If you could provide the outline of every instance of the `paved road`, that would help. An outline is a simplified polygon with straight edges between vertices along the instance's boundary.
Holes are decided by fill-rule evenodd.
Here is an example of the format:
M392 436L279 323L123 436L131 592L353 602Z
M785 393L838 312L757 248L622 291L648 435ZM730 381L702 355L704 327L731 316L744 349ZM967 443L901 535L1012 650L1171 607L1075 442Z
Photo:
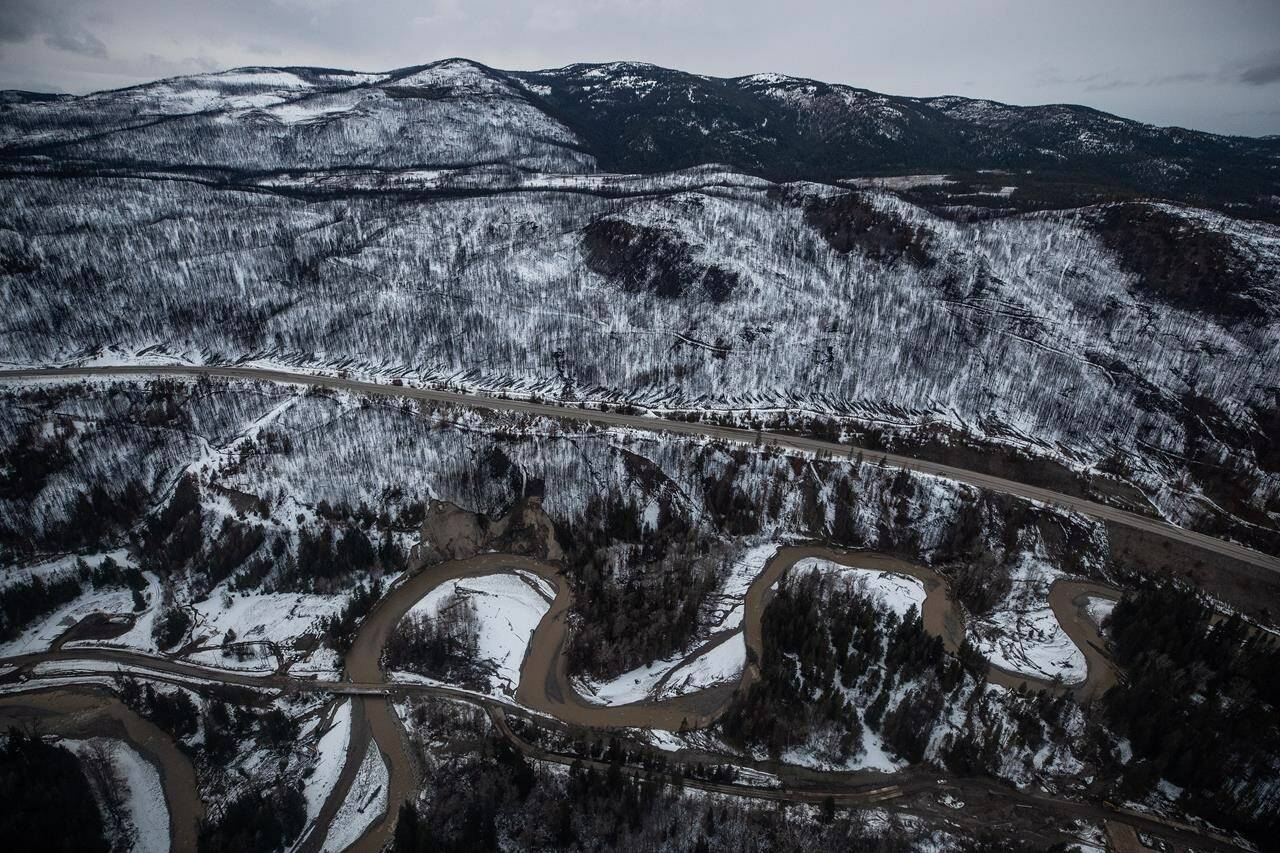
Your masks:
M443 390L370 382L325 375L316 375L253 367L167 365L163 366L116 366L28 369L0 371L0 380L128 376L206 376L324 387L368 394L421 400L633 428L641 430L698 436L739 443L760 444L842 456L864 455L865 459L882 460L887 466L931 474L986 489L1052 505L1213 552L1280 574L1280 557L1266 554L1235 542L1219 539L1105 504L950 465L828 441L778 433L672 420L643 415L631 415Z
M660 728L708 724L718 709L703 709L678 702L611 708L588 705L573 694L562 672L563 612L568 606L567 589L550 566L534 567L523 559L490 555L469 566L468 561L429 570L390 593L367 619L348 658L347 680L334 682L299 678L280 672L265 676L231 673L184 662L116 650L60 650L3 661L27 670L45 661L112 663L150 671L145 677L179 683L189 678L251 687L351 695L362 713L353 715L353 740L373 737L388 764L391 777L387 811L356 844L355 850L380 850L394 830L396 808L417 785L417 772L404 730L389 703L392 695L425 694L447 697L485 707L499 728L520 748L538 759L567 762L573 760L525 743L504 723L506 709L528 715L527 705L555 719L581 725L624 725ZM517 565L556 580L557 596L545 621L551 627L532 643L526 665L540 677L521 680L520 705L446 686L386 684L377 662L391 626L423 593L451 575L499 571L494 561ZM489 397L256 368L167 366L75 368L0 372L0 380L92 376L211 376L334 388L361 393L432 401L748 443L760 443L834 455L883 457L886 465L919 471L1058 506L1224 554L1271 571L1280 572L1280 560L1231 542L1223 541L1102 504L942 464L801 437ZM1069 816L1122 820L1179 841L1191 840L1214 849L1230 849L1230 845L1185 827L1088 804L1020 792L982 780L952 779L851 791L849 785L767 792L751 786L687 781L686 785L743 796L797 802L818 802L828 796L849 805L876 803L928 789L959 789L969 796L988 796ZM771 581L803 555L846 559L822 549L791 549L771 563L749 590L745 630L758 646L760 613ZM349 757L340 782L324 807L335 812L364 751ZM933 631L951 636L942 609L930 621ZM311 850L322 840L327 825L317 826L305 845ZM1061 620L1069 599L1064 589L1055 611ZM1091 640L1082 621L1073 640ZM87 667L80 677L104 674ZM750 668L743 675L744 684L754 675ZM15 672L0 680L12 682Z
M908 813L921 811L909 798L927 792L952 794L967 803L990 800L1033 808L1065 820L1121 821L1175 843L1201 850L1239 850L1228 840L1188 825L1092 803L1074 801L1021 790L988 779L941 776L933 771L899 779L899 773L882 782L868 783L864 775L845 773L809 773L819 780L802 786L778 788L680 778L683 787L766 801L819 804L829 797L841 807L881 806ZM448 687L431 685L324 681L277 674L253 676L131 652L97 649L40 653L4 660L5 664L27 668L45 660L118 663L134 676L159 681L198 679L210 683L302 692L347 695L376 702L392 714L386 703L391 696L438 695L476 705L488 713L498 731L531 759L569 766L576 761L606 771L606 763L539 747L518 736L507 723L507 713L538 717L513 703ZM82 672L67 671L58 676L40 675L27 693L14 672L1 679L0 708L12 713L52 692L69 697L98 695L94 688L74 685L76 680L105 674L99 669L89 668ZM394 829L397 799L389 797L390 808L351 849L378 851ZM640 778L675 776L624 764L622 772ZM173 791L166 790L167 799L185 795L196 787L193 779L175 784ZM308 848L322 842L328 826L316 826L304 843ZM338 805L348 789L340 783L330 797ZM194 844L179 842L173 850L194 850ZM60 728L51 717L45 725L54 731ZM66 679L66 687L51 687L51 683ZM361 736L352 728L352 741ZM395 762L401 756L385 756ZM377 727L371 731L377 741Z
M486 710L499 732L532 758L568 765L580 758L530 744L512 730L505 716L510 712L552 726L667 728L708 726L733 691L612 707L589 705L576 695L563 671L563 611L572 606L570 589L553 565L518 555L489 554L430 566L387 592L364 621L347 657L344 681L299 678L280 671L262 675L226 671L204 665L122 649L100 648L61 648L0 660L15 669L0 679L5 690L23 689L21 679L30 673L45 690L52 683L66 683L68 693L77 680L108 675L118 666L143 679L194 686L193 681L264 689L348 696L354 701L350 746L339 778L299 849L318 851L333 818L347 796L370 739L377 745L389 769L388 807L350 849L359 853L380 851L394 834L398 808L420 785L415 755L391 702L396 696L431 695L462 701ZM421 597L447 580L517 570L532 572L556 585L555 601L534 632L522 669L517 702L449 686L389 683L380 667L381 652L394 626ZM770 801L818 804L828 797L844 807L888 806L911 814L928 810L913 794L948 792L966 801L1034 808L1069 819L1119 820L1179 843L1193 842L1200 849L1235 849L1229 842L1185 825L1093 804L1020 791L990 780L952 777L916 769L886 777L882 774L809 772L802 783L780 789L692 779L682 781L688 787ZM926 626L952 646L960 641L947 617L951 610L944 580L921 567L871 552L847 553L812 545L781 548L751 585L746 596L744 622L748 647L760 654L762 614L772 585L801 559L816 557L841 563L914 574L930 586L925 608ZM1094 627L1078 610L1083 595L1112 595L1110 589L1066 581L1051 590L1055 613L1065 624L1080 616L1071 637L1078 643L1099 641ZM166 793L171 802L189 802L193 782ZM0 695L0 720L6 707L24 704L23 695ZM688 759L699 763L735 763L735 757L702 755ZM749 666L739 683L747 685L758 674ZM41 671L40 664L59 663L57 674ZM642 767L626 767L624 772L639 776L649 772ZM1094 684L1095 662L1091 655L1089 684ZM1099 675L1112 674L1106 661Z

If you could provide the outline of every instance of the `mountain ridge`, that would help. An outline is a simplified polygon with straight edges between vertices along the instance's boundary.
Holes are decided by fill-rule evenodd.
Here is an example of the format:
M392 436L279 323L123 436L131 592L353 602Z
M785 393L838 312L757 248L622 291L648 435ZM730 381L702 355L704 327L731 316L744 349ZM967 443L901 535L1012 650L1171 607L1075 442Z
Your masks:
M13 306L0 360L26 366L158 358L207 364L258 361L437 381L485 391L775 418L783 411L859 424L870 446L916 446L952 456L972 442L1033 454L1036 477L1088 490L1094 477L1119 478L1124 496L1186 526L1273 542L1280 513L1280 400L1267 370L1280 346L1280 240L1271 159L1217 156L1235 141L1196 148L1183 183L1153 155L1147 129L1090 111L1032 110L946 97L927 104L768 74L727 83L645 65L583 65L518 75L455 59L380 74L260 67L168 80L116 92L0 109L0 178L12 203L0 220L0 272ZM894 157L927 157L934 140L957 161L887 170ZM1206 174L1223 193L1208 200L1198 191ZM1072 170L1018 161L1053 156ZM1044 153L1028 148L1037 138L1057 140Z
M55 90L0 89L0 96L14 96L36 101L76 99L137 89L161 83L244 72L270 71L303 72L312 74L381 76L390 79L443 64L458 62L466 63L486 71L507 75L544 75L576 69L632 68L671 72L677 69L637 60L619 60L573 63L564 66L535 69L504 69L462 56L451 56L425 63L394 68L381 72L363 72L350 68L304 65L251 65L235 66L217 71L174 75L122 86L79 93ZM1054 101L1020 104L953 92L922 96L900 95L875 90L850 83L836 82L772 71L763 71L740 75L721 76L691 72L680 72L711 81L736 82L773 78L779 82L814 84L892 98L928 103L957 100L1020 110L1059 108L1092 112L1100 116L1159 130L1179 131L1202 136L1250 141L1280 141L1280 133L1251 135L1243 134L1223 134L1175 124L1167 125L1141 121L1080 102Z
M473 106L483 99L493 101L487 123L496 133L526 137L498 159L543 171L665 172L717 162L771 181L807 180L828 183L866 176L1008 170L1027 172L1041 189L1039 206L1058 207L1149 196L1275 221L1280 215L1280 140L1222 135L1176 127L1158 127L1075 104L1014 105L955 95L916 97L888 95L853 86L766 72L723 79L637 62L581 63L535 71L502 70L460 56L381 73L305 66L245 66L214 73L181 76L80 96L18 97L0 101L0 163L36 156L128 166L130 157L103 157L103 150L77 151L77 125L106 137L125 136L143 119L198 124L203 116L212 134L266 138L296 122L309 132L355 118L372 119L363 130L387 128L387 134L442 120L437 113L415 119L402 96ZM408 167L452 162L418 156L411 141L391 139L342 165L321 157L317 165ZM196 167L241 163L236 157L193 150L184 165ZM243 168L269 170L274 161L253 164L250 157ZM121 149L145 166L137 145ZM262 143L249 138L234 147L259 148ZM406 80L421 91L402 92ZM287 165L306 166L295 156Z

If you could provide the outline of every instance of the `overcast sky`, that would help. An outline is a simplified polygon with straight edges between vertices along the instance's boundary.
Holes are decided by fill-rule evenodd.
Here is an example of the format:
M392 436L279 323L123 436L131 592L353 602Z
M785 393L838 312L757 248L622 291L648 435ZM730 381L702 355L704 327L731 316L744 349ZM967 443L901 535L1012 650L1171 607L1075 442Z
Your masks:
M1023 104L1059 102L1081 103L1153 123L1252 135L1280 133L1280 0L827 0L685 0L132 0L0 0L0 87L81 93L175 75L245 65L315 65L375 71L462 55L501 68L532 69L582 62L634 59L721 77L772 70L904 95L960 94Z

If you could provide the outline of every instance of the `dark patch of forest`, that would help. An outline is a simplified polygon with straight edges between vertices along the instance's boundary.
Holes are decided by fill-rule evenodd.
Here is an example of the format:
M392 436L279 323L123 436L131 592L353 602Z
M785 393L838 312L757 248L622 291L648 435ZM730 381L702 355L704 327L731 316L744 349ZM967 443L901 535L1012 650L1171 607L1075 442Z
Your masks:
M661 298L672 299L700 294L716 303L727 301L739 283L739 276L733 271L714 264L707 264L697 261L692 250L676 233L613 219L604 219L592 223L584 229L582 241L587 266L596 273L619 283L625 291L632 293L651 293Z
M815 228L834 250L846 254L855 250L881 262L890 263L903 259L921 268L932 264L927 233L891 211L879 210L859 195L851 193L810 200L805 207L806 221Z
M37 619L72 601L83 593L86 584L90 584L96 590L108 587L125 586L133 591L135 610L142 610L146 605L140 594L147 584L136 567L123 567L109 556L92 568L83 560L77 560L76 572L46 580L36 576L9 585L0 591L0 640L12 639Z
M557 538L565 552L566 573L575 593L575 628L566 649L571 672L606 677L661 658L687 645L697 633L700 615L711 593L718 588L721 568L715 557L715 543L663 500L655 530L645 530L636 502L593 499L580 521L557 524ZM618 553L625 554L628 573L619 578Z
M903 618L883 609L833 573L815 570L782 580L763 614L761 676L746 693L736 696L721 724L732 743L761 748L776 758L789 749L805 745L822 732L836 735L839 760L849 759L860 751L864 725L880 733L886 744L904 760L920 762L936 720L944 706L946 696L962 689L967 679L981 680L986 662L966 645L958 658L945 653L941 639L928 634L915 610ZM908 692L894 702L894 688L910 685Z
M1242 831L1264 845L1280 831L1280 813L1275 808L1280 780L1280 646L1271 634L1255 629L1235 614L1219 620L1195 592L1170 584L1146 587L1118 603L1109 620L1115 658L1129 676L1104 696L1105 719L1130 743L1134 757L1121 771L1120 791L1125 797L1143 797L1163 778L1182 789L1181 806L1218 824Z
M1105 207L1096 225L1105 245L1116 253L1123 268L1135 274L1139 291L1181 308L1212 315L1227 321L1260 320L1265 316L1265 306L1247 294L1256 276L1253 264L1237 250L1228 236L1201 223L1148 204L1128 203Z
M219 813L205 818L199 829L198 849L203 853L269 853L288 848L301 832L306 822L306 803L302 793L296 786L277 784L246 789L224 806Z
M912 849L910 840L866 828L853 813L830 811L813 820L773 808L684 796L680 786L667 783L661 776L639 781L622 770L622 752L615 741L603 756L609 767L603 771L577 762L563 778L529 763L521 753L497 737L480 737L474 753L428 767L424 788L433 792L427 803L408 803L401 807L392 849L396 853L463 853L504 849L555 850L588 849L606 851L677 849L697 851L738 851L751 848L779 851L845 850L856 849L899 853Z
M479 624L474 605L466 596L450 595L441 601L439 609L433 614L419 612L406 615L393 629L384 648L384 664L387 670L403 670L474 688L484 688L486 673L479 660Z
M381 580L375 578L369 585L359 584L347 597L340 612L324 619L321 626L326 642L341 654L345 654L351 647L360 624L368 614L381 596L382 588Z
M148 720L180 742L198 731L198 708L188 694L180 689L170 692L158 691L149 683L141 686L134 678L124 678L121 682L121 700L133 711Z
M36 529L20 529L7 523L0 523L0 546L23 556L43 550L63 551L94 546L107 537L121 538L144 512L149 498L147 491L137 479L131 479L121 484L87 483L71 497L66 518L61 523L44 525ZM68 446L75 428L63 421L47 436L32 428L24 431L15 442L0 450L0 500L20 502L35 500L50 479L70 465L73 450Z
M70 853L106 853L110 848L104 836L103 822L87 779L78 759L66 748L49 744L16 728L11 728L0 751L0 822L0 835L8 849L16 851L52 851Z

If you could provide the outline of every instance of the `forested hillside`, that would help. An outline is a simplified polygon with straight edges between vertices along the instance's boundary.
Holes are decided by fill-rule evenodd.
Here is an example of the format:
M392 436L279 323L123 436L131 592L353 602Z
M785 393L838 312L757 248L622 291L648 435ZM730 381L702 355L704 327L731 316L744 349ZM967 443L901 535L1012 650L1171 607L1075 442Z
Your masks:
M0 261L9 312L0 358L8 366L121 361L274 362L577 400L626 401L660 409L744 410L768 422L782 409L838 418L834 430L871 447L964 455L981 446L986 466L1274 549L1280 500L1280 391L1266 366L1280 361L1280 232L1259 206L1274 196L1271 143L1157 129L1076 108L1018 108L955 98L912 100L767 75L724 82L643 66L586 66L517 75L457 60L382 74L263 67L185 78L77 98L11 99L0 109L0 164L8 204L0 215ZM726 162L669 174L615 175L600 169L652 170ZM939 174L879 179L867 175L929 167ZM1199 193L1207 172L1230 198ZM1198 201L1236 216L1145 197ZM1090 178L1062 182L1063 169Z

